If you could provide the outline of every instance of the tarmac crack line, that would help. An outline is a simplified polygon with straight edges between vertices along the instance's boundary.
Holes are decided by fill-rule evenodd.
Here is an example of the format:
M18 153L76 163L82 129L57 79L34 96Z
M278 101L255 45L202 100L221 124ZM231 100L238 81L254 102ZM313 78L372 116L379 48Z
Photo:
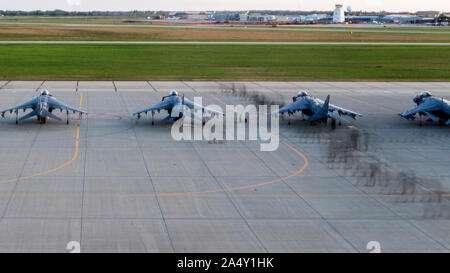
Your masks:
M1 89L2 89L10 83L12 81L7 81L7 82L3 84L0 88Z
M79 241L82 248L83 246L83 231L84 211L84 206L86 194L85 195L86 175L87 159L88 143L87 138L89 130L89 119L86 119L86 133L85 131L86 136L85 147L84 152L83 158L84 156L83 172L82 191L81 195L80 222L80 228Z
M36 133L31 146L30 145L29 151L27 155L26 159L23 164L21 171L19 175L19 179L22 176L25 171L25 168L28 162L34 146L35 146L38 136L42 127L42 124L41 124L37 133ZM18 183L15 183L13 189L11 190L11 194L7 201L7 202L2 212L2 214L0 220L1 221L5 216L7 211L10 206L11 201L17 188Z
M154 86L149 82L151 81L146 81L147 84L152 88L154 92L158 92Z
M231 198L227 192L225 192L226 197L244 222L247 227L254 237L255 237L256 241L263 250L267 253L268 253L268 249L267 248L262 241L257 235L249 223L247 218L245 217L244 216L240 209L233 199ZM192 143L193 142L189 142L190 144L202 163L206 168L218 187L223 190L225 189L223 185L219 182L217 178L206 163L204 159L201 156L199 152ZM195 92L196 92L196 90L185 83L187 85Z
M114 80L113 82L112 80L112 83L114 87L115 92L119 91L118 90L117 87Z
M142 157L143 162L147 173L150 186L154 193L156 193L156 189L153 182L150 171L148 167L144 152L143 153L142 147L135 129L133 126L133 130L136 140L137 146ZM169 231L165 217L159 201L158 196L155 195L156 201L159 211L161 215L162 221L164 225L164 231L166 232L167 236L172 252L175 252L175 248L171 237ZM130 112L126 103L121 93L120 97L122 100L126 109L127 113L130 114Z
M45 80L43 81L42 82L36 89L35 92L36 92L40 91L38 90L41 89L43 85L44 85L46 81Z

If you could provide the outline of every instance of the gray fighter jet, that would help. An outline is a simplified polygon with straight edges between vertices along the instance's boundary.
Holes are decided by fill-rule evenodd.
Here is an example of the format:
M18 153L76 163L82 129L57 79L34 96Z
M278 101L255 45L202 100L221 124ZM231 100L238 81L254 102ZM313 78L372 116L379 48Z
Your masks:
M197 110L202 111L202 113L206 111L212 113L217 114L221 114L223 113L196 104L183 96L185 95L179 96L176 91L171 91L168 96L164 96L161 102L153 106L139 111L133 114L133 116L137 116L139 120L143 113L147 114L149 111L152 115L152 125L154 125L153 117L155 112L160 112L161 110L165 110L168 112L168 116L162 120L164 122L170 120L176 121L185 116L185 106L193 110ZM190 117L194 119L201 120L204 125L206 120L203 116L199 116L194 113L195 112L191 110Z
M43 90L39 95L33 98L29 101L17 106L0 111L1 115L4 119L6 111L11 113L15 112L16 116L16 125L20 121L27 119L34 116L37 116L37 120L42 123L46 123L48 117L61 121L61 118L53 114L53 110L58 109L62 112L62 111L66 111L67 117L67 124L69 124L69 112L84 114L88 114L86 112L70 107L59 101L54 98L47 90ZM19 119L18 114L22 108L24 112L28 109L32 109L32 111Z
M293 103L272 114L281 114L288 113L289 116L293 115L296 112L301 112L303 117L305 118L308 123L313 124L322 122L327 123L328 119L332 119L332 127L334 128L337 120L340 126L342 122L349 123L347 120L341 117L342 115L346 115L356 119L356 115L357 116L361 117L362 115L358 113L333 105L329 103L330 99L330 95L328 95L325 101L319 99L308 95L307 91L300 91L297 96L293 97Z
M400 114L399 115L407 120L413 120L416 118L416 114L419 114L419 116L427 116L429 121L435 121L442 125L450 125L450 102L442 98L433 97L431 93L427 91L425 91L420 94L415 96L412 100L418 105L415 108ZM422 121L420 121L420 126L422 125Z

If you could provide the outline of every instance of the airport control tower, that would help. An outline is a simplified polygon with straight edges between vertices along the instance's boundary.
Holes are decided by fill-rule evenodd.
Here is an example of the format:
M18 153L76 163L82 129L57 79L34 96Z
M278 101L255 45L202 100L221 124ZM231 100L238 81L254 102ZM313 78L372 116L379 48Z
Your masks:
M345 16L343 6L342 4L336 4L335 7L336 7L333 14L333 23L344 23L345 21Z

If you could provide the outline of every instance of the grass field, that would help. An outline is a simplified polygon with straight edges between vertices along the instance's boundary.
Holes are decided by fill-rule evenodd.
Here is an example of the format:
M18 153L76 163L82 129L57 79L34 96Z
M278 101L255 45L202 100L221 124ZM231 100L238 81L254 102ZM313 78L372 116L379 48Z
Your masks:
M218 29L202 28L204 29L180 28L142 28L120 27L67 27L45 26L26 26L4 25L0 28L0 40L7 41L33 41L37 40L74 41L341 41L364 42L450 42L450 34L394 33L382 33L346 32L338 31L332 32L310 31L292 31L281 29L276 31L260 29L226 28Z
M97 24L126 25L132 24L133 25L149 25L150 23L140 18L115 16L103 17L45 17L29 16L23 17L19 16L17 17L4 17L0 18L0 22L15 23L41 23L64 24ZM285 26L281 25L278 27L298 28L309 29L313 28L328 29L332 30L335 29L360 30L409 31L437 31L450 32L450 27L439 27L416 25L401 25L401 26L393 24L383 25L373 25L370 24L366 25L339 25L335 26L319 25L293 25ZM247 28L272 28L272 25L248 25ZM159 22L154 20L152 24L168 23L163 21ZM224 24L224 27L232 27L233 23L228 24ZM236 28L243 27L242 25L235 25ZM181 24L172 23L172 25L179 25Z
M0 69L0 80L180 80L276 80L297 81L306 80L323 81L328 80L339 81L364 80L373 81L377 80L396 81L450 81L450 50L446 47L418 46L326 46L246 45L17 45L0 45L0 58L2 62Z

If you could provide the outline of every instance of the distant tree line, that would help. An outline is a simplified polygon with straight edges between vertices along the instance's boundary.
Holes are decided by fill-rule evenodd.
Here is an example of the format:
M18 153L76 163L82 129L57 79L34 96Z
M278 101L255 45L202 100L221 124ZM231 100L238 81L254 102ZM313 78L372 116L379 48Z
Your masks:
M157 14L162 15L169 12L145 11L75 11L53 10L49 10L45 11L39 10L32 11L8 10L0 10L0 14L7 16L126 16L133 17L152 16Z

